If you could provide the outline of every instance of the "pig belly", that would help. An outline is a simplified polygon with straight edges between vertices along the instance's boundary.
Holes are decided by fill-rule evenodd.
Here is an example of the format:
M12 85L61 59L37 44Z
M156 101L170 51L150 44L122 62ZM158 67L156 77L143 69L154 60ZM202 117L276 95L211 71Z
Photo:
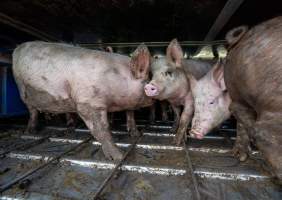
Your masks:
M74 112L75 110L75 106L71 98L63 91L59 94L54 94L54 92L52 91L48 91L47 89L43 88L37 88L32 86L26 85L24 88L24 96L23 100L27 105L32 107L38 110L38 111L56 113ZM56 91L56 87L51 89Z
M110 100L112 101L108 104L107 108L109 112L115 112L125 110L133 110L138 108L138 106L139 98L132 96L121 96L119 97L115 96L115 97Z

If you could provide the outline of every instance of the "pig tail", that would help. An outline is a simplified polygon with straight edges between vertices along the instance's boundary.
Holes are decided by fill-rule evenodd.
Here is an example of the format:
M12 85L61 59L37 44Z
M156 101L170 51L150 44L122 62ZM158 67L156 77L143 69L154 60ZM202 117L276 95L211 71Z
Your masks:
M246 26L240 26L238 27L237 27L229 31L226 35L225 39L226 39L229 46L228 49L229 49L239 42L248 30L248 27Z

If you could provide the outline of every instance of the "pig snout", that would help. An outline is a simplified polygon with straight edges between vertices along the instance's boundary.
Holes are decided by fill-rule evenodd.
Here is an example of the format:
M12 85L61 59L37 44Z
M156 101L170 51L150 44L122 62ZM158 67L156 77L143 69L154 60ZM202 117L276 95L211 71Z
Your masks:
M158 87L151 83L147 84L146 84L144 88L146 95L151 97L153 96L157 96L159 94L159 90Z
M204 131L199 125L199 121L195 119L192 122L192 126L190 131L189 132L190 136L193 138L199 139L203 139L203 138L205 134L204 133L203 135Z
M204 135L200 132L194 129L191 129L189 132L191 137L194 138L199 139L203 139Z

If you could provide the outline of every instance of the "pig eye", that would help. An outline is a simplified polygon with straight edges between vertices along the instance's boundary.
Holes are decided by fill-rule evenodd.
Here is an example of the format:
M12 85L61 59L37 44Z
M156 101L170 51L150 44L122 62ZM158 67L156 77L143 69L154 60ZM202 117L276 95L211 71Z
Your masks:
M172 72L170 71L166 71L165 74L165 76L169 76L172 77Z

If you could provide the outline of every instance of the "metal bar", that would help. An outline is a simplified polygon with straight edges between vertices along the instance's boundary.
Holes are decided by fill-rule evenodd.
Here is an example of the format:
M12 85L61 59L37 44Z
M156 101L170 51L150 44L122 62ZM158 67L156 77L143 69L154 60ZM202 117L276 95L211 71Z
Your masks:
M45 141L45 140L50 138L52 136L50 135L44 137L42 138L37 139L39 140L31 141L32 142L17 145L13 148L11 148L5 151L0 154L0 158L3 158L4 156L12 151L18 150L20 149L25 150L29 148L34 147L36 145L38 145Z
M121 47L136 47L142 43L140 42L133 42L129 43L80 43L79 46L90 48L98 48L102 46ZM217 45L224 44L227 42L224 40L220 40L216 41L184 41L180 42L181 46L200 46L213 45ZM145 45L151 47L166 47L171 42L144 42Z
M13 27L17 29L32 35L40 39L47 41L60 41L55 37L39 30L31 26L14 19L10 17L5 14L0 12L0 22L1 22L5 24Z
M229 20L232 16L237 10L244 1L245 0L228 0L219 14L214 23L207 34L204 39L204 42L209 42L215 39L218 34ZM201 48L199 47L195 54L197 54L199 53Z
M245 0L228 0L221 11L214 23L210 29L204 40L205 42L213 40L222 29L229 20L231 17L237 10L244 1Z
M240 171L234 172L230 171L221 172L212 168L200 168L193 171L196 175L202 178L211 179L229 180L238 181L248 181L252 180L261 181L266 180L272 177L265 175L258 171L254 172L246 171ZM169 167L153 166L133 164L125 164L120 167L121 171L134 172L142 174L146 174L166 176L184 176L188 169L180 168L173 168ZM77 159L64 157L60 159L60 163L64 164L65 163L75 166L79 166L87 168L95 169L110 170L114 169L115 164L111 162L106 162L94 160L79 160ZM10 153L7 157L16 159L25 160L40 160L47 161L54 157L50 156L44 156L36 154L11 153Z
M173 137L176 135L172 133L156 132L144 132L143 135L146 136L162 136ZM4 124L0 124L0 127L9 128L23 128L26 126L24 125L15 125L17 124L12 125ZM46 129L62 131L63 131L68 129L65 127L47 126L45 126ZM148 127L152 128L161 129L171 129L172 127L173 126L157 125L151 125ZM232 129L222 128L218 130L221 132L232 132L236 133L236 129ZM86 128L76 128L75 131L78 132L83 132L90 133L90 130ZM224 137L216 136L205 136L205 138L210 139L215 139L222 138ZM125 131L112 131L113 134L129 134ZM137 125L137 127L144 128L147 126L145 125ZM123 127L127 126L125 124L124 124L119 125ZM189 130L190 130L190 128L186 129Z
M141 136L140 136L137 138L135 140L131 145L127 152L126 152L121 160L117 163L115 167L109 175L104 181L101 185L98 190L95 194L93 198L93 200L97 200L98 199L100 195L111 180L115 174L119 169L122 164L125 160L129 154L134 148L138 142L141 138L142 137L142 133Z
M196 198L197 200L201 200L200 193L198 188L198 184L195 174L192 164L191 159L189 154L189 150L186 147L185 139L183 137L183 147L185 151L185 155L187 162L189 170L192 180L195 192Z
M0 135L0 139L7 138L5 137L11 136L12 133L7 132L5 133L1 133Z
M159 150L167 150L182 151L184 147L178 146L169 145L151 144L136 144L136 148L140 149ZM226 148L225 148L205 147L189 147L188 149L191 151L197 152L208 153L217 153L222 154L229 153L233 150ZM51 137L49 138L50 142L52 142L73 143L74 144L79 143L83 140L81 139L77 139L61 138ZM26 139L32 139L37 140L41 138L36 136L30 135L24 135L19 138ZM119 147L123 147L127 148L132 144L126 143L114 143ZM95 146L99 146L102 144L98 141L94 141L91 143ZM253 151L251 152L254 156L258 154L258 151ZM222 139L220 137L216 139ZM143 136L145 135L144 133Z
M19 181L23 180L27 177L33 174L41 169L42 169L49 165L55 161L59 161L60 158L65 155L72 151L73 151L82 145L88 142L92 139L93 139L93 136L90 136L82 142L78 144L66 151L53 158L45 163L40 165L34 169L32 169L27 172L21 176L4 185L1 187L0 188L0 193L1 193L8 189L19 182Z

